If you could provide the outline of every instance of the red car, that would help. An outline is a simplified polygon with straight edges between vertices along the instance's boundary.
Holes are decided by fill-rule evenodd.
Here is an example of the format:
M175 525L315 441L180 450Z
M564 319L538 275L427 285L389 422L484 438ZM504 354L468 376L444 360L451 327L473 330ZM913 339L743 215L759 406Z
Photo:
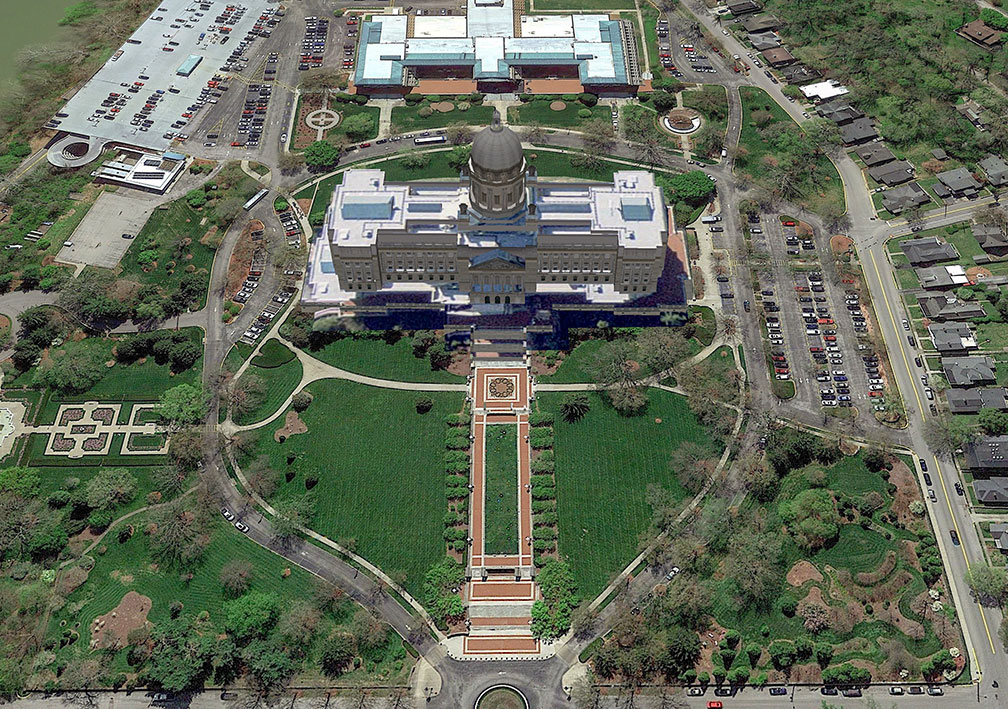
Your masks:
M828 342L835 342L838 338L834 335L828 335L823 338Z
M814 346L813 347L809 347L809 351L813 353L822 352L823 352L823 347Z
M783 226L792 227L796 226L796 223L793 221L785 221L784 223L783 221Z
M707 709L723 709L723 703L718 700L710 700L707 704Z

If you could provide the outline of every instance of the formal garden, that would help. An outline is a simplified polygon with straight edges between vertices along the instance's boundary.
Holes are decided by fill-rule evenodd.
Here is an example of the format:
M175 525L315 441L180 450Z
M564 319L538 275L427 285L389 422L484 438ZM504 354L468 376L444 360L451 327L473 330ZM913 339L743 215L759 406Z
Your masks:
M485 425L485 442L484 543L484 553L489 554L517 554L519 545L518 532L518 433L516 424Z

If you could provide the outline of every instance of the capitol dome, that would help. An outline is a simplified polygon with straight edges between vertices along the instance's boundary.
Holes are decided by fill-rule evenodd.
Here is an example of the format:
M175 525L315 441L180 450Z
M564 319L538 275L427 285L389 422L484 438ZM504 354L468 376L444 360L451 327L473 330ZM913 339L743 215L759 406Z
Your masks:
M478 133L473 141L468 166L470 182L470 201L475 212L488 217L499 217L516 214L526 204L525 176L526 167L520 138L510 129L502 124L499 113L495 111L491 125Z
M509 172L520 166L523 161L523 152L520 139L512 130L501 123L499 113L495 111L491 125L478 133L472 142L471 159L473 166L480 170L494 172Z

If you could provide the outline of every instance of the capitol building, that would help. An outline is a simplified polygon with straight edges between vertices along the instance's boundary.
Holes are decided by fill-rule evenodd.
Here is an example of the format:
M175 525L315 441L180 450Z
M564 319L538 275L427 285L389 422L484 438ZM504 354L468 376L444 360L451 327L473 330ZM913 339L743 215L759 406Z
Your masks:
M361 318L369 329L435 327L489 318L528 326L537 320L550 328L566 326L550 313L556 309L588 314L586 322L657 316L662 309L682 308L688 287L682 238L671 230L671 211L651 173L638 170L617 170L611 183L539 181L535 169L527 164L519 137L495 117L493 123L475 136L468 164L457 181L388 183L381 169L348 169L331 197L320 235L314 240L301 304L318 314Z

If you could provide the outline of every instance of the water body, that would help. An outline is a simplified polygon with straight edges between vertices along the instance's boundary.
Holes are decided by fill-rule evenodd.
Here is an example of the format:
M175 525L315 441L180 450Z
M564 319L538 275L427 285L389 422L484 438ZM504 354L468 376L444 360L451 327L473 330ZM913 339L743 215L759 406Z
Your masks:
M58 26L67 8L74 4L74 0L3 0L0 4L4 11L4 16L0 24L0 92L8 91L16 86L16 77L19 70L17 59L22 50L33 45L50 44L64 40L70 36L70 28Z

